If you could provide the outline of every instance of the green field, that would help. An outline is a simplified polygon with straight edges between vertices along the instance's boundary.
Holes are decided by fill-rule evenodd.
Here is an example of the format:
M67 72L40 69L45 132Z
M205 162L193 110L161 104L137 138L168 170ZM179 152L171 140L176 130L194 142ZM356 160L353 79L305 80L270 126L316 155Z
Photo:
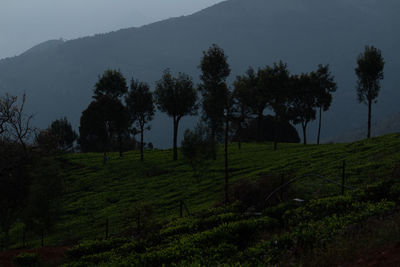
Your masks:
M295 214L305 214L301 223L296 216L290 215L291 209L281 211L279 216L271 216L271 207L265 207L262 218L249 218L237 213L237 209L231 206L224 209L209 209L222 203L224 175L223 147L219 148L218 160L211 162L206 174L198 182L193 176L193 171L184 160L172 161L172 150L159 150L145 151L145 162L140 162L140 154L136 151L125 153L121 159L118 153L110 154L110 159L104 166L102 154L69 154L57 157L62 162L65 192L61 199L60 215L54 228L46 234L45 244L57 246L90 240L100 240L105 237L107 220L109 224L108 234L111 238L124 237L127 224L135 222L130 216L136 207L150 205L154 211L152 218L153 223L157 222L162 229L156 243L146 240L149 251L166 253L170 249L178 251L183 245L198 249L200 243L192 244L187 235L197 234L199 240L211 241L215 233L232 231L233 235L242 228L258 229L269 237L268 227L276 224L275 219L292 225L284 230L283 237L292 240L304 223L312 225L312 229L327 225L333 229L332 233L338 232L346 225L361 221L370 216L393 209L393 203L369 193L368 185L381 181L392 180L393 171L400 163L400 134L393 134L348 144L303 145L299 144L279 144L278 151L273 151L273 143L244 143L239 151L236 143L229 146L229 162L230 186L244 179L254 180L269 175L276 177L283 175L286 181L295 177L306 177L291 185L291 197L305 198L308 208L304 210L293 209ZM113 254L112 259L116 262L122 261L120 252L121 246L132 246L133 255L129 263L151 265L161 259L182 264L199 262L199 258L190 260L182 255L167 260L158 254L154 257L158 260L143 263L135 250L136 245L128 242L116 239L117 244L113 243L106 246ZM317 177L322 176L341 183L342 165L346 160L346 185L363 190L368 193L345 192L349 198L340 199L341 188L335 184L329 183ZM252 251L270 250L271 245L257 234L257 241L246 244L247 263L254 263L255 257L250 257ZM318 205L326 206L327 211L337 205L345 205L347 213L340 217L329 217L341 212L332 211L327 218L320 217L318 210L312 211ZM184 201L189 210L194 216L179 219L179 200ZM107 254L95 255L96 260L87 262L98 264L110 256L105 248ZM209 263L222 263L224 259L211 259L203 255L198 258L206 257ZM19 231L17 226L12 233L17 247ZM39 245L39 237L31 237L30 245ZM379 185L370 192L379 191L381 187L389 192L386 185ZM179 234L170 240L170 233ZM226 230L220 223L228 223ZM349 207L350 203L359 203L355 206ZM193 227L197 223L204 228ZM165 245L159 248L158 242ZM318 232L318 236L327 234ZM175 245L175 239L181 240ZM205 232L214 230L213 234ZM170 247L171 241L175 248Z
M179 213L179 200L183 199L191 212L208 208L223 199L224 164L221 146L220 155L199 182L194 179L192 169L182 160L172 161L172 150L160 150L146 151L144 163L140 162L140 155L138 151L127 152L121 159L117 153L110 155L110 159L105 166L101 154L70 154L64 157L66 163L64 168L66 193L62 200L62 214L55 234L51 234L47 243L55 244L59 242L96 238L104 235L106 219L110 220L110 233L118 233L121 219L137 202L153 204L158 219L178 217ZM258 143L244 144L240 151L235 144L230 144L229 151L230 184L244 178L256 179L261 175L268 173L278 174L287 173L287 176L294 177L309 173L323 175L341 183L342 161L346 160L347 184L359 187L382 178L391 174L393 168L400 160L400 134L395 134L349 144L302 145L298 144L279 144L278 151L273 151L273 145L268 143ZM311 198L328 194L332 195L340 193L340 188L335 185L328 184L317 178L310 177L293 184L294 188L301 198Z

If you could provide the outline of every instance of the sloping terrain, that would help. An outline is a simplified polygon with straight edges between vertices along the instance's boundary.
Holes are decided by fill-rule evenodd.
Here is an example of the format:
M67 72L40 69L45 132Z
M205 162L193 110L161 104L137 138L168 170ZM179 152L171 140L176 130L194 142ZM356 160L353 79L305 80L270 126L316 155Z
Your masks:
M45 245L62 246L80 243L80 245L67 252L67 260L74 262L71 266L104 265L142 265L179 264L183 266L194 263L206 264L237 263L253 265L265 263L272 264L285 260L297 262L305 260L298 256L316 253L339 237L354 239L361 231L363 225L371 219L398 221L392 215L397 213L400 194L399 172L400 152L400 134L393 134L347 144L305 145L297 144L279 144L278 151L273 151L273 143L247 143L239 150L236 144L231 144L229 148L230 197L234 204L224 207L222 203L223 197L224 165L221 146L217 161L210 162L199 180L195 179L193 171L184 160L172 161L172 150L145 151L145 161L141 163L138 151L127 152L121 159L117 153L110 155L110 160L104 165L102 154L68 154L57 158L62 162L65 188L65 192L61 199L60 215L55 226L45 235ZM262 187L266 189L259 199L261 204L255 210L246 203L246 195L261 192L248 185L263 180ZM302 179L295 180L282 195L264 203L266 197L276 186L297 177ZM12 231L13 248L19 248L21 240L21 232L17 225ZM342 181L342 168L345 159L345 185L352 188L346 188L342 197L340 185ZM27 236L30 246L40 246L40 236ZM392 222L371 228L397 229ZM304 207L291 200L295 198L304 199ZM383 241L395 241L398 235L385 233L393 239ZM349 256L343 260L351 262L353 258ZM179 218L182 209L183 218Z
M36 124L42 128L46 127L54 120L66 115L77 129L82 111L88 106L96 79L108 68L120 69L129 81L133 77L147 82L153 87L165 68L170 68L173 73L181 71L189 73L197 82L200 73L198 67L202 54L213 42L225 49L232 71L229 81L233 81L238 74L243 74L248 66L259 67L280 60L286 61L293 74L315 70L318 64L330 64L338 84L338 90L331 110L324 118L322 134L324 140L355 127L361 127L365 124L367 108L356 101L354 68L358 54L362 52L365 45L374 45L382 50L385 61L385 79L378 103L373 108L373 119L378 120L390 113L398 112L396 101L400 95L397 89L400 57L398 50L400 38L398 34L400 22L396 11L400 9L400 3L395 0L373 0L369 1L355 0L326 1L308 0L229 0L191 15L162 21L138 28L131 28L68 41L59 40L46 42L17 57L0 60L0 93L8 92L17 95L27 92L27 108L36 115ZM172 132L172 122L163 115L158 115L146 140L161 148L171 147L171 137L163 132ZM195 118L184 118L181 129L192 126Z

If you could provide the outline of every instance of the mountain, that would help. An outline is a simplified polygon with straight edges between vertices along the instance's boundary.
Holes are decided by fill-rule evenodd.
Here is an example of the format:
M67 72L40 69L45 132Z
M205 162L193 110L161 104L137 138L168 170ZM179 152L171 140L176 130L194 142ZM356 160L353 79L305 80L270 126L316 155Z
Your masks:
M90 103L94 85L99 76L108 68L120 69L129 81L133 77L147 82L153 87L165 68L170 68L172 72L187 72L198 82L200 73L198 67L202 54L213 42L225 49L232 71L229 82L233 81L236 75L242 74L249 66L260 67L281 60L287 62L292 73L308 72L315 69L318 64L329 64L338 84L332 107L323 117L322 137L326 140L351 129L364 126L367 118L367 107L357 103L355 86L356 78L354 71L357 55L363 51L365 45L373 45L381 49L385 60L385 78L377 104L373 106L373 119L378 120L398 111L397 100L400 96L397 86L400 82L400 76L396 74L400 68L400 40L399 31L400 19L396 12L400 9L400 2L396 0L338 0L332 1L310 0L228 0L191 15L161 21L138 28L130 28L67 41L59 40L44 43L16 57L0 60L0 93L9 92L15 95L27 94L27 108L36 114L36 122L39 127L46 127L55 119L66 115L77 128L81 113ZM160 113L153 122L147 141L151 141L157 147L170 147L172 143L172 120ZM184 118L180 131L181 137L184 129L192 126L198 118ZM308 130L312 141L316 134L315 123Z

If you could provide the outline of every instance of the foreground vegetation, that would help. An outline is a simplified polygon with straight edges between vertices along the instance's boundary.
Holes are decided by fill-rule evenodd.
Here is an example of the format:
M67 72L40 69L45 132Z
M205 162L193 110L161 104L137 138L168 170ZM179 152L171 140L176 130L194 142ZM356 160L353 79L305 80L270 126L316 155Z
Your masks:
M224 263L258 264L279 262L292 257L295 262L303 252L324 247L350 229L372 217L383 218L395 212L400 192L398 164L400 160L400 134L394 134L349 144L304 145L294 144L281 144L278 151L274 151L272 143L245 143L239 151L235 143L230 145L230 196L232 205L222 206L224 166L222 157L210 162L200 179L196 179L192 170L185 161L171 161L172 150L149 150L144 163L140 162L140 153L134 151L126 153L120 159L118 153L112 154L105 165L101 154L70 154L59 156L63 171L65 191L63 195L56 225L45 234L45 245L81 244L67 252L72 265L125 264L157 265L163 263L186 265L193 263L209 264ZM266 195L283 182L300 176L305 176L265 203ZM342 197L340 186L321 179L319 175L341 183L342 161L346 160L346 184L356 190L347 189ZM21 231L17 224L10 233L15 248L20 247ZM40 237L27 235L28 245L40 246ZM294 198L304 199L306 204L302 206L292 202ZM259 197L248 199L249 194ZM181 200L183 217L179 219L181 211ZM256 182L259 186L252 186Z

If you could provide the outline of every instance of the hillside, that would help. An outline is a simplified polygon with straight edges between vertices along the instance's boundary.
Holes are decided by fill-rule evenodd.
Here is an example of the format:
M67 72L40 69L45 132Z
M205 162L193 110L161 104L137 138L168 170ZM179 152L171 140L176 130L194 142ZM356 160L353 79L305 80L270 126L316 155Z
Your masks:
M364 239L370 238L375 246L385 245L400 238L400 230L396 225L390 234L384 231L385 227L400 221L395 204L400 198L399 184L400 134L393 134L347 144L305 145L297 144L279 144L278 151L273 151L273 144L246 143L240 151L236 144L231 144L229 156L231 200L241 200L228 207L222 207L224 167L221 148L217 161L211 163L199 182L193 176L193 170L181 159L175 162L171 160L172 150L161 150L145 151L145 162L140 162L138 151L127 152L121 159L115 152L104 166L102 154L69 154L56 157L63 166L65 192L61 198L60 213L55 227L45 234L45 245L64 247L78 242L83 244L67 252L69 259L77 262L82 266L104 264L135 264L151 266L167 263L179 262L183 266L188 263L214 264L228 261L223 255L234 253L231 264L236 262L254 264L266 261L265 252L274 257L267 259L269 263L279 262L288 247L291 261L308 260L314 252L323 257L330 256L321 250L312 250L319 244L315 240L338 240L350 246L352 239L342 231L360 225L374 228L374 231L361 232ZM246 192L253 194L262 192L256 210L261 215L249 215ZM292 179L301 177L271 200L264 203L266 196L279 185ZM14 249L20 247L21 225L16 225L11 232ZM342 160L346 161L346 185L345 196L341 196L341 187L331 181L342 182ZM40 237L28 234L26 238L29 245L35 247L40 246ZM307 252L301 260L293 253L292 246ZM271 235L285 246L275 252ZM305 207L300 207L292 202L294 198L304 199ZM189 251L202 258L187 258L182 250ZM141 233L152 234L138 235L137 216L141 218ZM184 218L180 219L180 201L184 202L183 212ZM244 254L235 254L242 245ZM262 183L252 189L251 182ZM334 251L341 253L338 247L331 244ZM377 216L385 221L373 221ZM347 252L349 259L356 254ZM105 239L106 235L112 240L92 241ZM134 240L125 238L131 235L135 236ZM143 246L149 249L144 255ZM201 248L204 244L211 249ZM355 243L362 249L361 243Z
M110 221L110 233L119 233L121 226L121 222L125 215L137 205L149 204L153 206L157 220L176 217L179 213L179 201L183 199L190 212L200 211L222 201L223 197L223 156L219 156L217 161L212 163L202 179L197 182L193 175L193 171L183 160L171 161L172 150L154 150L145 152L145 162L141 163L138 151L127 152L121 159L117 154L112 154L109 162L103 166L102 154L70 154L61 158L64 167L63 171L66 192L62 198L62 205L60 217L56 227L46 239L46 244L63 244L76 240L97 238L104 236L104 225L107 219ZM236 144L230 144L230 185L246 178L254 180L270 175L279 177L283 173L287 180L307 174L314 175L292 184L293 197L310 199L321 196L337 195L341 191L337 185L324 182L317 174L341 183L342 161L346 159L346 185L359 188L371 182L391 176L392 170L400 160L400 134L395 134L348 144L334 144L320 145L280 144L278 151L273 151L273 144L245 144L239 151Z
M9 92L16 95L26 92L28 96L27 105L30 111L36 114L36 124L42 128L47 127L52 120L67 116L77 128L81 113L89 104L93 88L98 76L107 68L120 69L129 81L132 76L147 82L153 87L165 68L171 68L172 72L184 71L192 75L197 83L199 75L198 67L202 53L213 43L217 43L226 50L232 68L231 81L250 66L258 67L280 60L288 62L290 70L295 73L312 71L319 64L330 64L339 88L332 107L325 117L322 135L325 140L356 127L362 127L366 118L366 107L356 103L354 66L356 58L366 45L374 45L382 50L386 62L383 88L377 105L373 107L373 120L379 120L388 114L398 112L396 100L400 95L397 87L399 80L398 72L400 59L398 48L400 39L398 34L400 22L396 12L400 8L400 4L397 0L372 1L352 0L328 1L306 0L229 0L188 16L174 18L137 28L131 28L68 41L54 41L46 42L19 56L0 60L0 93ZM161 148L171 147L172 123L165 115L158 115L152 124L153 128L146 140ZM180 132L181 137L184 128L192 126L196 118L184 118ZM312 124L310 128L311 142L316 134Z

